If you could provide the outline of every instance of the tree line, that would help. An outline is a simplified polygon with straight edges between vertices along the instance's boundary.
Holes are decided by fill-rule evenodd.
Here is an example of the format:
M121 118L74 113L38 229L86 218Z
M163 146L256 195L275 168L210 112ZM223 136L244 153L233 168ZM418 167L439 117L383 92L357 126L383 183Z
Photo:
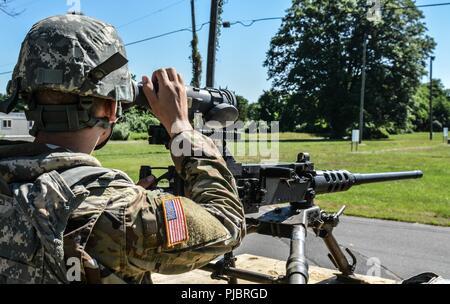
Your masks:
M358 127L361 83L361 73L364 37L368 37L367 54L367 74L365 118L365 135L372 138L385 137L392 133L426 130L428 116L428 89L426 84L421 84L420 80L427 73L426 64L436 45L435 41L426 34L426 27L423 14L411 0L392 0L383 2L383 20L375 25L366 19L366 0L313 0L293 0L276 35L272 39L264 64L268 71L268 77L272 82L272 88L261 96L257 103L250 105L248 110L249 118L269 121L279 120L282 131L294 131L324 133L333 138L340 138L348 135L352 129ZM438 79L433 81L435 110L434 117L436 128L449 124L449 93Z
M245 97L238 95L237 97L240 113L240 120L245 121L281 121L280 128L282 132L300 132L324 134L331 134L326 120L320 120L313 124L306 122L302 122L302 117L296 117L297 109L296 110L294 97L289 95L282 95L276 91L268 90L255 103L251 103ZM430 110L429 105L430 87L429 83L422 83L418 87L408 103L406 121L403 128L397 129L393 124L388 122L382 127L377 127L371 122L366 122L366 137L371 138L386 138L391 134L411 132L423 132L429 130L429 126ZM446 89L440 79L433 79L432 85L433 85L432 99L433 109L433 125L434 131L439 132L445 127L450 127L450 89ZM348 134L350 134L350 128L347 128ZM352 126L356 127L355 123Z

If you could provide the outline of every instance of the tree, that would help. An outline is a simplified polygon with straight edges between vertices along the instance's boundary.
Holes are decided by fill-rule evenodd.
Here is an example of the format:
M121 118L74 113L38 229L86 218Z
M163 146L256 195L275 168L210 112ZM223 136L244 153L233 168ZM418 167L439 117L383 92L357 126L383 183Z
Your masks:
M411 127L415 131L429 131L429 83L423 83L418 89L412 99L412 104L409 111L409 118ZM432 85L433 87L433 121L435 121L437 126L450 126L450 95L449 90L446 90L441 80L439 79L433 79Z
M260 116L261 106L259 103L251 103L253 104L249 104L248 111L248 119L252 121L258 121L260 120Z
M237 107L239 111L239 120L243 122L247 121L249 118L249 101L244 97L240 95L236 95L237 105Z
M429 126L429 90L428 85L422 84L417 90L417 91L412 98L412 102L409 107L409 128L414 131L424 131L428 130Z
M149 125L160 125L159 121L153 115L147 111L134 106L127 110L124 114L123 123L128 125L128 129L133 132L142 133L147 133Z
M281 114L282 109L280 99L280 94L275 91L265 91L261 97L259 98L258 102L260 106L259 116L259 120L265 121L269 123L272 121L279 121Z
M412 0L393 0L385 2L383 22L372 25L366 18L366 0L293 0L278 32L272 39L265 63L268 68L268 76L273 82L273 90L298 97L291 98L288 108L309 109L308 118L311 123L323 120L333 137L341 137L348 134L349 129L358 121L361 80L361 69L363 37L369 33L367 60L367 78L365 118L368 124L378 127L393 126L394 129L406 128L409 102L420 83L420 78L425 72L425 62L435 46L434 40L427 35L422 12L417 9Z
M282 122L280 125L280 131L284 132L289 131L293 131L301 120L302 116L301 117L302 110L298 108L298 103L292 100L298 96L292 95L285 95L278 91L271 90L265 91L258 101L258 106L252 106L252 116L258 120L267 122L269 124L272 122L278 121Z
M19 100L18 103L13 110L13 111L22 112L26 109L26 102L23 100ZM8 97L7 95L0 93L0 103L5 101Z

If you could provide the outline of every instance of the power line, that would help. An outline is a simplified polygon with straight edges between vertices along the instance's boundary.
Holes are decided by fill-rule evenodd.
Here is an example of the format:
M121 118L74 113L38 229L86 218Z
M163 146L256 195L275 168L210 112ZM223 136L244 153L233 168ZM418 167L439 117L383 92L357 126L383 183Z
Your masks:
M24 10L18 12L13 8L10 7L11 3L14 3L14 0L2 0L4 1L0 2L0 12L2 12L7 15L11 17L16 17L22 13L23 13Z
M18 3L20 4L16 5L16 9L18 7L25 7L33 5L38 2L43 0L31 0L33 1L29 1L25 3Z
M229 27L233 25L239 24L245 27L250 27L258 22L276 20L282 20L284 17L269 17L267 18L261 18L257 19L240 21L228 22L224 22L221 24L225 27ZM125 44L125 46L130 46L171 35L182 32L193 32L191 28L186 27L181 29L176 30L153 36L135 41ZM117 28L123 27L128 25L139 21L152 15L162 11L186 1L187 0L183 0L172 3L172 4L153 12L147 15L136 19L129 22ZM412 6L398 7L393 9L423 8L430 7L446 6L450 5L450 2L440 3L428 4ZM205 26L211 22L204 22L197 30L197 32L201 31ZM12 73L12 71L0 73L0 75L4 75Z
M245 27L250 27L258 22L276 20L282 20L284 17L269 17L265 18L262 18L249 20L229 22L224 22L221 24L225 27L229 27L233 25L239 24ZM192 33L192 29L188 28L185 28L177 30L158 35L146 38L126 44L126 46L134 45L155 39L186 31ZM444 3L425 4L423 5L409 6L394 8L395 9L421 8L428 7L446 6L450 5L450 2L446 2ZM211 22L204 22L197 31L201 31L205 25L209 24Z
M420 8L437 7L442 6L446 6L450 5L450 2L444 2L442 3L427 4L408 6L394 6L388 7L384 6L383 9L390 10L410 9Z
M157 35L146 38L128 43L125 44L125 46L129 46L133 45L138 44L152 40L163 37L178 33L183 32L193 32L191 28L184 28L180 29ZM205 25L209 24L211 22L204 22L196 31L198 32L202 30L203 29Z
M421 8L430 7L445 6L450 5L450 2L445 2L447 3L437 3L431 4L417 5L414 7ZM406 7L402 7L405 8L415 8L412 6L408 6Z
M264 18L249 20L241 21L229 22L225 22L223 23L224 27L229 27L233 25L239 24L245 27L251 27L255 23L263 21L278 20L283 20L283 17L267 17L269 18ZM391 9L405 9L418 8L435 7L442 6L446 6L450 5L450 2L446 2L444 3L440 3L428 4L411 6L395 7L391 7Z
M16 63L11 62L9 63L0 65L0 67L11 66L15 64Z
M159 38L167 36L181 32L193 32L191 28L182 28L182 29L171 31L166 33L153 36L125 44L125 46L129 46L141 43ZM240 24L247 27L252 26L254 23L264 21L283 19L283 17L271 17L267 18L263 18L251 20L239 21L232 22L232 23L228 22L224 22L218 25L223 25L224 27L228 27L231 25ZM196 29L197 32L201 31L206 25L210 24L209 20L208 22L204 22L198 29ZM245 24L244 22L250 22L249 24Z
M263 18L250 20L241 21L229 22L225 22L223 23L224 27L228 27L234 25L239 24L245 27L249 27L253 25L255 23L263 21L277 20L281 20L284 18L282 17L271 17L267 18ZM246 22L248 23L243 23Z
M150 13L132 20L128 22L117 27L119 29L135 23L152 16L156 14L160 13L171 8L180 4L187 1L188 0L181 0L170 4L164 7L154 11Z
M136 41L130 42L125 44L125 46L130 46L138 44L152 40L159 38L160 38L178 33L187 31L188 32L193 32L191 28L184 28L180 29L161 34L142 39ZM204 22L196 31L198 32L202 30L203 29L205 25L209 24L211 22ZM12 73L12 71L8 71L10 72L4 72L0 73L0 75L3 75Z

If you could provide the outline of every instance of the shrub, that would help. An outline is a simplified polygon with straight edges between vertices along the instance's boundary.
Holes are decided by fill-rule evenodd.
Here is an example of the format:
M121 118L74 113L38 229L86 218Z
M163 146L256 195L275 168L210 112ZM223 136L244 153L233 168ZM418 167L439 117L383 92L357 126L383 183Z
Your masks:
M365 128L364 131L364 138L367 139L388 139L390 135L386 128L382 127L378 127L372 124L373 123L368 123Z
M149 136L148 133L141 133L135 132L131 132L130 135L129 139L132 140L136 141L143 140L148 140Z
M443 125L440 121L434 120L433 123L433 130L441 130L443 129Z
M115 126L111 137L111 140L122 141L127 141L130 135L130 130L127 124L123 123L122 123Z
M130 131L138 133L148 133L148 127L152 125L160 125L159 121L150 113L146 111L141 110L135 107L134 107L126 111L124 115L124 121L129 127Z

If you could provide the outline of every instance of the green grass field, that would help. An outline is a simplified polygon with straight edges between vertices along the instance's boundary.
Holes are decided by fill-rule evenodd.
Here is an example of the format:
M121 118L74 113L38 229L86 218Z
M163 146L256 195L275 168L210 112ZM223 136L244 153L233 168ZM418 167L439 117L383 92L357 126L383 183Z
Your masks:
M350 142L338 141L312 141L314 136L303 134L294 134L289 133L280 135L280 161L295 161L298 152L309 152L318 169L345 169L357 173L363 173L412 170L421 169L426 176L420 180L405 181L368 185L352 188L350 192L319 196L317 202L322 208L332 211L337 209L344 204L348 206L346 214L365 217L424 223L445 226L450 226L450 145L443 144L439 134L433 142L429 141L427 134L423 133L393 136L390 140L369 141L361 146L358 153L350 153ZM137 181L140 165L166 166L171 163L170 156L163 146L150 146L144 141L129 142L111 142L105 149L95 154L104 166L123 170ZM244 157L237 160L247 162L255 162L257 158Z

